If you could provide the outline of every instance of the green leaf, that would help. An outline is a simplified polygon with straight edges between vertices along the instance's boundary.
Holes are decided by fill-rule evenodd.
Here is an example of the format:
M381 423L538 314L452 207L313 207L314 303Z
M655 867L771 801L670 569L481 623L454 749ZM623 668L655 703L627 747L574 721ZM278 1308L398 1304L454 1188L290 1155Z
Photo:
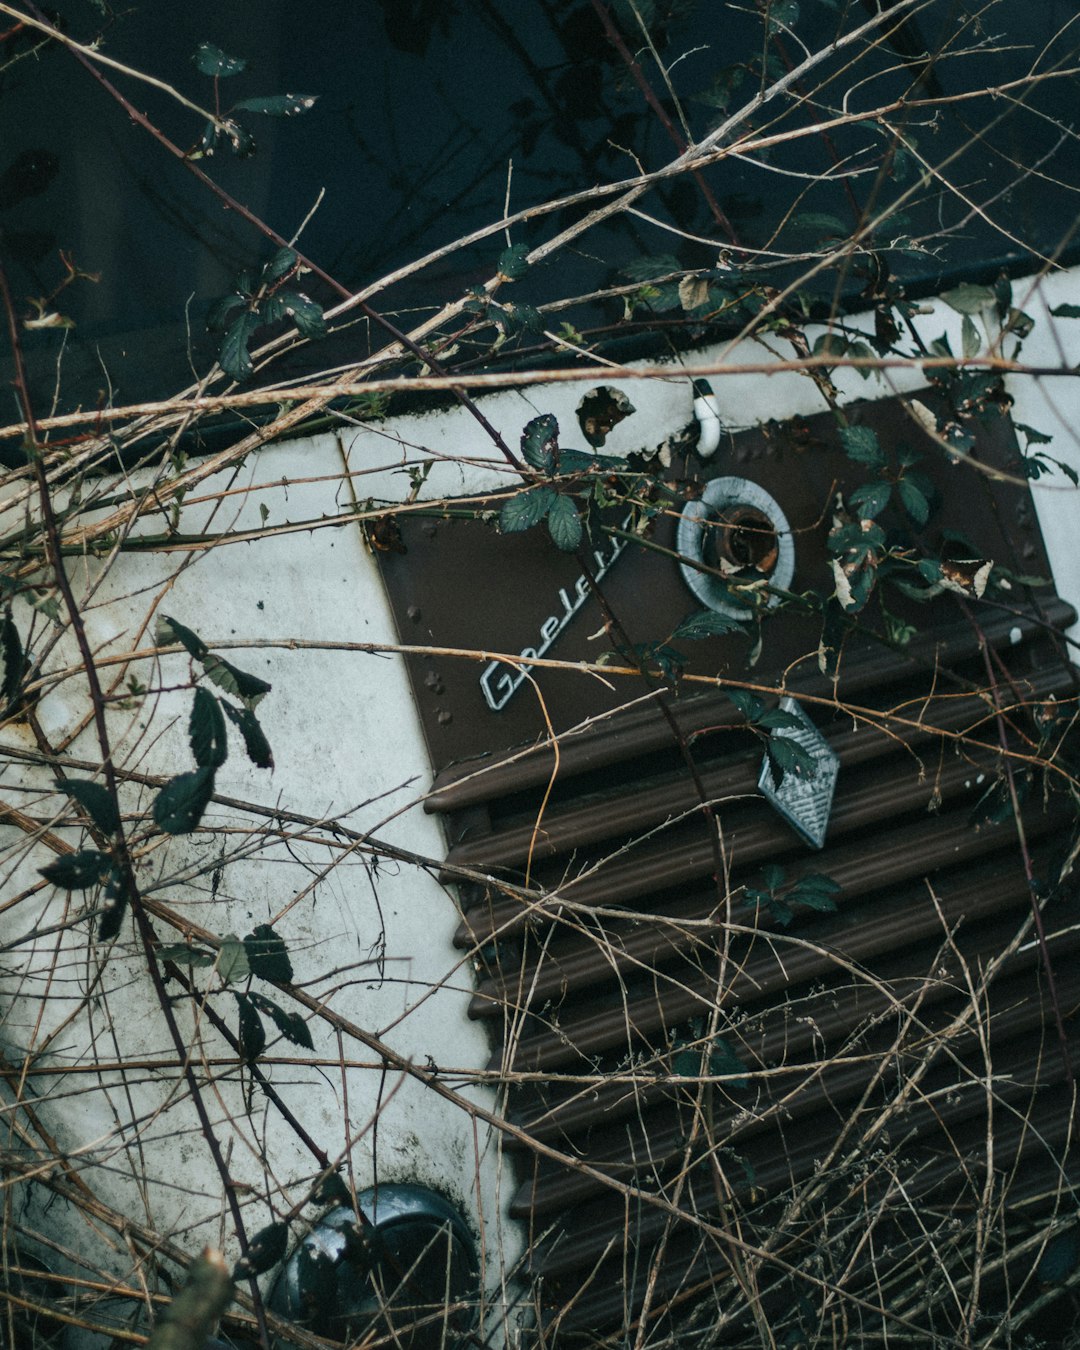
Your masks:
M250 997L244 993L233 992L238 1005L239 1019L239 1038L242 1056L248 1064L254 1063L266 1048L266 1033L261 1019ZM261 1268L268 1269L269 1265Z
M298 260L296 252L291 247L283 247L277 251L271 260L265 265L262 275L262 280L267 285L271 285L280 280L296 267Z
M708 1057L708 1065L709 1073L717 1076L739 1074L724 1085L730 1089L746 1088L748 1081L744 1075L746 1067L726 1039L718 1036L714 1038Z
M212 654L206 654L202 663L209 679L228 693L240 698L249 708L253 708L272 688L270 683L239 669L224 659Z
M162 615L158 620L156 631L156 641L159 646L168 646L178 642L195 658L201 661L209 651L206 645L192 630L170 616Z
M291 1043L309 1050L315 1050L308 1025L300 1013L288 1013L265 995L253 992L249 995L258 1008L271 1018L280 1033Z
M763 712L755 719L755 724L760 727L771 730L780 729L799 728L803 726L802 720L792 713L774 707Z
M899 496L907 512L920 527L926 524L929 517L930 506L925 493L906 476L901 478L897 486Z
M1047 1243L1037 1267L1037 1277L1041 1283L1052 1285L1063 1284L1080 1263L1080 1236L1074 1228L1058 1235Z
M226 78L242 72L247 66L246 59L228 55L214 44L203 42L196 49L192 59L200 73L211 77Z
M671 637L689 640L700 640L711 636L737 633L746 636L746 628L736 620L709 609L705 609L690 615L681 622L673 631Z
M971 358L977 355L983 344L978 330L970 315L965 313L963 317L962 328L962 351L965 358Z
M1014 430L1021 432L1025 437L1026 445L1037 444L1047 444L1052 443L1053 436L1039 431L1032 427L1018 422L1013 422Z
M528 245L520 243L509 247L501 253L498 263L498 272L506 281L515 281L524 276L528 268L527 256L529 252Z
M214 770L210 767L202 767L194 772L185 773L175 777L165 784L154 801L152 811L154 821L162 831L174 835L190 833L197 827L213 793L214 785Z
M274 1223L257 1232L251 1240L246 1252L237 1263L234 1272L234 1278L265 1273L283 1260L287 1250L288 1228L286 1223Z
M581 542L583 531L580 515L573 499L567 496L556 496L547 513L547 525L552 538L558 548L565 552L573 552Z
M126 884L114 867L105 886L103 909L98 928L98 940L102 942L112 941L119 934L129 901L129 894Z
M225 136L228 142L230 150L239 158L245 158L255 153L256 146L253 136L241 124L230 118L225 118L220 122L221 131Z
M248 344L252 336L262 323L261 316L246 308L231 321L226 329L218 353L218 361L222 369L229 378L239 383L250 377L253 372L253 367L248 351Z
M520 443L522 455L527 463L532 467L548 474L554 471L555 459L558 448L559 425L553 414L542 414L530 420L524 427Z
M186 943L157 945L153 950L153 955L161 962L169 961L179 965L185 965L193 967L213 967L218 959L215 954L191 946Z
M827 332L820 335L815 342L812 351L812 355L839 358L844 356L848 348L848 341L841 333Z
M335 1172L323 1178L312 1198L313 1203L321 1205L331 1205L352 1204L353 1196L346 1182L339 1173Z
M786 870L781 864L771 863L762 867L762 875L764 883L770 892L775 892L783 884L786 877Z
M201 767L216 768L223 764L227 757L227 741L224 717L218 700L204 688L200 687L195 689L194 700L189 725L190 746L197 764Z
M288 318L293 321L301 335L308 338L319 338L325 336L327 329L322 307L302 292L287 289L278 292L267 301L262 308L262 315L267 324L281 318Z
M293 971L284 940L269 925L258 925L243 941L251 971L262 978L279 983L292 983Z
M98 828L104 833L110 835L114 834L120 825L120 818L114 801L107 788L102 784L88 780L57 780L56 785L59 790L64 792L80 805Z
M500 511L499 523L502 533L519 532L535 526L547 515L557 496L553 488L542 486L517 493L505 501Z
M222 940L216 960L217 972L225 985L246 978L252 973L246 945L231 933Z
M814 774L814 760L810 753L790 736L774 735L769 738L768 751L774 765L781 773L792 773L800 777L811 778Z
M18 697L27 665L26 656L18 630L8 609L0 623L0 652L2 652L4 669L2 684L0 684L0 698L5 706L14 703Z
M111 860L108 855L97 850L83 850L61 855L38 872L49 882L65 890L84 890L105 880L111 866Z
M792 218L790 223L792 228L809 232L818 237L825 235L835 235L846 239L850 231L838 217L828 214L808 212L798 214Z
M839 429L839 438L845 454L852 460L874 468L881 467L885 462L885 455L881 448L876 431L872 427L860 425L849 425Z
M749 691L740 689L730 689L726 691L728 698L750 723L755 723L765 709L765 705L761 698Z
M942 293L941 298L950 308L964 315L975 315L987 308L995 305L995 295L992 288L970 283L964 283L954 289Z
M814 873L801 878L785 897L790 901L799 903L817 912L827 913L835 912L837 908L836 897L843 888L831 878L823 874Z
M862 519L874 519L887 506L892 494L892 485L887 482L863 484L849 495L849 503Z
M224 703L223 708L225 713L241 733L248 757L255 766L261 768L274 769L274 762L271 748L260 724L252 711L246 707L238 709L228 703Z
M318 95L284 93L286 94L247 98L234 103L232 111L243 111L277 117L288 117L298 115L310 110L318 100Z
M205 323L208 330L215 332L224 331L229 321L229 317L237 307L249 304L250 296L233 291L214 302L207 312Z
M1050 314L1055 317L1074 319L1080 318L1080 306L1068 303L1064 303L1050 309Z

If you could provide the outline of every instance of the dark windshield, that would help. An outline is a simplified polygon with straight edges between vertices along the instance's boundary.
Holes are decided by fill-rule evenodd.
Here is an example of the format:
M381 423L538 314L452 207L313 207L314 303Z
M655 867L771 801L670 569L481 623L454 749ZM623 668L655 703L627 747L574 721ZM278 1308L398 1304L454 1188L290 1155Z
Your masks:
M452 250L452 243L511 214L665 167L768 86L785 86L719 143L724 159L656 182L629 209L591 226L532 267L512 293L525 318L505 321L496 353L461 345L448 361L544 353L544 331L564 325L594 341L679 328L701 337L708 329L658 285L648 305L627 304L625 290L681 269L743 271L782 287L810 269L803 292L816 304L859 303L884 267L915 293L954 278L1030 268L1067 253L1077 213L1076 52L1080 26L1065 0L899 4L896 17L855 41L841 41L877 14L877 4L843 0L608 0L400 0L307 7L286 0L110 7L101 0L68 0L47 11L25 9L90 48L89 63L203 172L288 241L303 227L297 246L347 291L372 285L431 252L447 251L422 269L373 293L371 303L405 329L492 277L507 243L537 248L611 198L578 201ZM206 327L214 300L256 284L277 246L198 181L61 42L9 17L0 45L3 130L0 201L4 265L27 318L38 393L51 390L62 345L61 405L162 397L212 369L223 335ZM355 312L337 333L274 364L273 376L350 361L386 340ZM228 122L214 137L200 113L95 55L151 75ZM318 275L300 275L296 286L319 308L340 298ZM859 243L834 265L814 269L814 258L853 235ZM92 275L57 290L71 269Z

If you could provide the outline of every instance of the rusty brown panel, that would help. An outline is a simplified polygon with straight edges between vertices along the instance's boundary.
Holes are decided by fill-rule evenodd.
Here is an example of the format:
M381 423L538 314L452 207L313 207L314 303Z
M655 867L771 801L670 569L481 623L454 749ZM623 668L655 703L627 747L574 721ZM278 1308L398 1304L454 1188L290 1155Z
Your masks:
M917 1023L911 1046L890 1055L895 1029L886 1025L860 1043L847 1058L841 1052L823 1065L786 1060L781 1075L763 1080L752 1093L745 1089L713 1102L713 1133L729 1147L740 1148L779 1114L788 1125L830 1107L843 1121L850 1116L850 1103L869 1086L868 1056L879 1062L903 1058L912 1064L918 1057L918 1044L947 1031L957 1012L954 1002L932 1005ZM688 1086L684 1102L668 1101L661 1109L624 1118L617 1128L595 1129L586 1139L589 1165L611 1179L630 1182L641 1173L661 1175L682 1162L693 1121L693 1086ZM1057 1082L1063 1069L1053 1051L1043 1062L1031 1051L1047 1010L1031 993L1029 972L1016 979L994 983L985 1010L993 1031L993 1073L1021 1088L1040 1080ZM530 1175L512 1199L510 1213L517 1217L538 1216L580 1203L604 1190L605 1181L588 1173L538 1159ZM920 1096L946 1092L954 1084L985 1084L985 1063L979 1065L981 1029L971 1021L949 1037L941 1063L920 1082ZM1080 998L1080 970L1075 961L1080 939L1053 944L1056 958L1063 963L1059 997L1069 1007ZM886 1104L880 1089L873 1098L876 1110ZM768 1189L768 1178L757 1176L759 1187ZM828 1148L831 1139L822 1134L820 1145Z
M643 830L662 820L696 809L701 800L684 767L664 776L625 781L613 772L610 794L548 807L537 826L536 812L526 813L521 823L501 822L484 834L472 829L448 853L448 864L492 870L522 863L530 856L537 860ZM913 749L926 745L937 731L954 732L972 730L986 738L986 698L978 696L922 699L905 713L924 725L890 732L866 724L850 730L850 719L845 719L839 732L823 727L833 751L840 756L842 772L895 751L899 742ZM754 740L755 748L716 764L710 759L700 766L701 781L712 799L755 792L762 754L761 742ZM1070 695L1074 682L1070 671L1057 664L1033 678L1018 680L1009 692L1009 704L1017 697L1025 703ZM835 834L839 822L834 818L829 834Z
M545 621L562 613L581 576L580 561L555 549L543 528L505 536L483 521L404 518L400 519L406 553L381 553L380 561L402 642L474 651L516 653L536 644ZM703 471L687 462L674 467L690 493L712 477L733 474L747 477L772 494L784 510L796 536L796 569L792 589L832 589L825 540L834 492L856 485L861 472L840 450L833 414L823 413L794 428L769 426L738 434L729 450ZM416 656L407 662L432 761L440 767L484 753L529 743L545 735L547 723L537 697L526 683L502 711L492 712L480 690L481 662L457 657ZM887 451L903 446L925 452L927 470L947 503L959 493L965 530L980 553L1028 573L1047 569L1027 490L981 475L961 477L894 399L852 405L848 420L874 428ZM681 618L700 607L672 559L630 544L605 576L603 590L633 643L662 639ZM611 690L600 680L570 672L537 671L535 677L554 728L559 732L648 692L639 680L619 680ZM788 670L792 679L815 670L818 635L816 618L787 610L782 623L765 623L760 672ZM559 637L549 655L569 661L593 661L606 648L603 640L589 641L603 623L595 601L590 597ZM745 639L724 637L687 645L690 673L742 676L747 653ZM990 464L1004 463L1016 448L1005 417L979 431L976 454ZM660 516L652 542L666 549L675 548L675 512ZM920 629L933 620L934 607L913 606L912 616ZM932 408L937 397L928 391L918 396ZM939 614L952 618L952 607L939 606Z
M615 1048L644 1043L646 1037L689 1018L707 1013L716 1005L715 972L700 972L695 980L685 979L675 985L632 997L612 999L610 1008L591 987L586 998L570 999L555 1028L516 1039L513 1049L513 1066L520 1070L552 1070ZM893 835L891 859L883 859L876 847L871 853L869 863L858 879L865 895L896 885L899 877L910 879L931 873L935 863L944 866L975 859L989 852L983 840L963 822L946 832L930 830L902 830ZM1025 816L1025 830L1032 841L1058 829L1070 818L1065 807L1047 815L1032 812ZM1001 860L1003 870L1019 869L1021 865L1011 832L999 833L1001 846L1013 845ZM868 849L856 849L850 863L858 869ZM501 1051L493 1057L492 1068L503 1063ZM844 872L833 863L829 871L840 878Z

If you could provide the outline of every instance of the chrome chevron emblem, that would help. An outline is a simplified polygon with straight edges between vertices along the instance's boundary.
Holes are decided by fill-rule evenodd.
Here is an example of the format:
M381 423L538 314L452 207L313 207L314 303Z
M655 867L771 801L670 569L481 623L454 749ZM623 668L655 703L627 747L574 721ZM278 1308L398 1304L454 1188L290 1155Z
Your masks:
M800 726L773 729L771 737L788 737L811 757L813 770L801 774L790 771L783 772L778 780L770 756L765 755L758 781L759 790L774 808L811 847L819 849L824 845L840 763L839 759L798 702L790 696L783 696L779 708L799 720Z

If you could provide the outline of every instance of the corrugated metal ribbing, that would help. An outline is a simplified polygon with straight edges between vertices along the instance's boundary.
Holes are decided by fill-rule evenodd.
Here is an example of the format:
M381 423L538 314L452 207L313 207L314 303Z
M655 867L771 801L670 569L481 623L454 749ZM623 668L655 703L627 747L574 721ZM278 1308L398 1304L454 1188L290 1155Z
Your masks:
M1032 924L1031 890L1012 814L986 806L1003 764L980 641L1008 654L1009 680L999 688L1004 726L1023 783L1024 756L1040 753L1032 708L1070 709L1075 681L1049 630L1071 614L1056 600L1038 615L1002 615L976 631L963 621L896 651L853 657L837 685L816 676L793 689L841 759L826 849L810 851L755 790L763 745L721 694L673 702L718 827L703 816L700 796L651 700L560 742L559 761L543 746L490 761L453 766L438 777L429 807L446 814L452 841L447 876L463 866L490 874L490 885L465 887L459 942L479 968L472 1015L491 1024L498 1043L491 1063L510 1076L512 1118L563 1162L513 1143L521 1178L511 1209L530 1229L528 1262L553 1331L600 1332L694 1315L697 1301L763 1308L798 1296L795 1268L841 1285L857 1322L862 1306L908 1306L892 1285L905 1261L924 1261L919 1225L934 1231L950 1279L966 1279L956 1230L980 1195L1000 1194L1001 1240L985 1260L987 1288L1013 1278L1010 1256L1060 1203L1073 1102ZM1075 1041L1080 1000L1080 932L1048 910L1048 945L1068 1037ZM1073 813L1062 797L1032 791L1021 812L1025 843L1042 877ZM813 873L835 882L835 910L769 905ZM750 1299L744 1257L768 1251ZM831 1235L809 1266L806 1244L815 1223Z

